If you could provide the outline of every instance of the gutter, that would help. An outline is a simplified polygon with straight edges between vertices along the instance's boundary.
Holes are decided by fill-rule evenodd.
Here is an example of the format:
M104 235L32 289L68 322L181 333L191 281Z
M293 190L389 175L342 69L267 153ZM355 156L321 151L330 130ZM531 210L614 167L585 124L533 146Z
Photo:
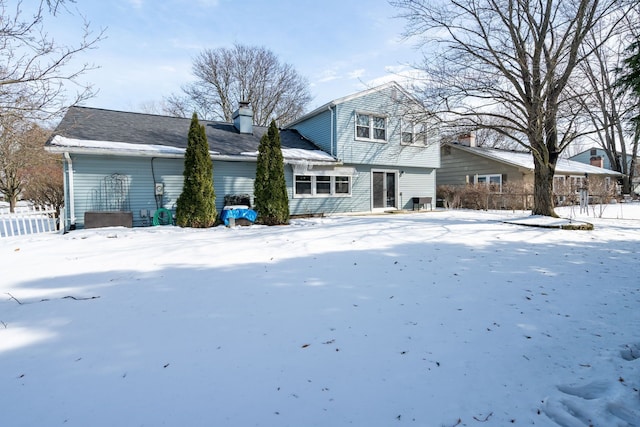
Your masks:
M68 151L63 153L67 163L68 182L69 204L70 229L74 230L76 226L74 195L73 163Z
M67 147L47 146L47 151L53 153L61 153L71 162L68 153L90 155L103 155L147 158L151 157L156 158L163 158L184 159L184 153L163 153L155 151L129 150L114 150L97 148L75 147L71 150ZM210 158L213 160L235 162L257 162L257 155L224 155L214 152L210 152ZM337 163L336 161L326 160L307 160L308 163L329 164ZM299 160L284 157L284 163L294 163Z

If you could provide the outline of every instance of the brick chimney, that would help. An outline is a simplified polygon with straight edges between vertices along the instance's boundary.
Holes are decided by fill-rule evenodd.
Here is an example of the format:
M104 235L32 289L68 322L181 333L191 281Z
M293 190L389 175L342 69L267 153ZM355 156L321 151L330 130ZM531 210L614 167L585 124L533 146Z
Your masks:
M240 133L247 134L253 134L253 112L249 105L249 101L240 101L238 109L233 113L233 122L234 126Z
M476 147L476 142L475 133L471 132L472 133L463 134L458 136L458 144L470 147Z
M590 165L598 167L603 168L603 158L600 156L593 156L591 157L590 158Z

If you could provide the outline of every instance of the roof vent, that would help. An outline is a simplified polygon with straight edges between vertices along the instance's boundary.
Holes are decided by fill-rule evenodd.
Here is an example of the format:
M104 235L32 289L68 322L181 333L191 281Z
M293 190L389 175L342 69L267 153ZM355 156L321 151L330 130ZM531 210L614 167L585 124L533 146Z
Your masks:
M253 112L249 105L249 101L240 101L238 109L233 113L233 122L234 126L240 133L247 134L253 134Z

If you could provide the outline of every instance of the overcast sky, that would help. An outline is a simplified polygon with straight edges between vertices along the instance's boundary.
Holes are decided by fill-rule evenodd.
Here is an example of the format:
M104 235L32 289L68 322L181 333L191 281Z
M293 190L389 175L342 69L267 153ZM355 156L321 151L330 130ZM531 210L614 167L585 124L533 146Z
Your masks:
M394 16L400 12L384 0L335 0L313 1L279 0L114 0L106 1L79 0L67 4L73 15L63 13L45 23L46 30L58 40L68 43L77 43L82 22L80 15L86 17L94 31L106 28L106 38L95 48L77 59L99 66L84 77L99 90L98 95L84 104L93 107L139 112L143 105L160 100L171 93L180 91L180 86L192 79L191 70L192 59L205 48L231 47L235 43L263 46L271 50L284 62L292 64L300 74L308 78L314 98L308 108L312 109L336 98L394 79L394 73L419 60L419 54L412 41L404 41L400 38L406 22Z

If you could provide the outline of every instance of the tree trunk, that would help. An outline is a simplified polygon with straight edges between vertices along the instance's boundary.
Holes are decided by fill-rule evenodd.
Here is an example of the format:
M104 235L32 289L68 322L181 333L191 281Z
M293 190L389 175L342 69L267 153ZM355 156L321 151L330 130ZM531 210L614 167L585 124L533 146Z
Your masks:
M7 195L9 203L10 213L15 213L15 208L17 204L17 195L13 194L9 195Z
M622 180L621 178L622 184L622 194L631 194L631 189L632 189L631 185L631 181L629 175L623 175Z
M554 210L553 191L553 179L555 171L555 162L546 164L539 161L534 155L534 162L535 166L534 175L534 204L532 212L533 215L541 215L545 216L558 217Z

